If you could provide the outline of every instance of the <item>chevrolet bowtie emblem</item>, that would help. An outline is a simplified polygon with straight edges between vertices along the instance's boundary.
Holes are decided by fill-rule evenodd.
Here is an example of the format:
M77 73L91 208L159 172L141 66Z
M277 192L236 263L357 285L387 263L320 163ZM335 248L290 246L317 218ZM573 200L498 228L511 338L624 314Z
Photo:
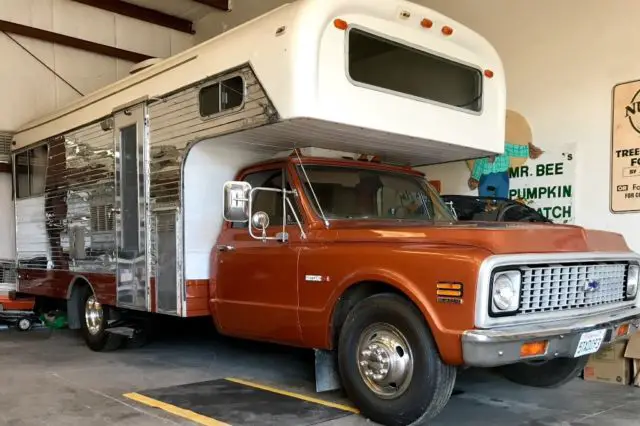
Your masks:
M586 292L594 292L598 290L600 286L599 282L595 280L591 280L585 282L583 290Z

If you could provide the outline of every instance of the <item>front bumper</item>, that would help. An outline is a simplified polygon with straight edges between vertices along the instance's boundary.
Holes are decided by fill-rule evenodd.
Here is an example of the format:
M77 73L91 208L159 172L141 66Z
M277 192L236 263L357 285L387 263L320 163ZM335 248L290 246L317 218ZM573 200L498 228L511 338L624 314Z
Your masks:
M626 324L630 324L629 335L640 329L640 307L636 307L584 317L526 325L522 325L489 329L475 329L464 332L462 338L463 357L465 365L475 367L493 367L515 363L523 361L559 358L570 358L574 356L582 333L595 330L606 329L603 345L607 345L617 340L616 334L619 327ZM541 356L526 358L520 357L520 351L523 343L548 340L546 353Z

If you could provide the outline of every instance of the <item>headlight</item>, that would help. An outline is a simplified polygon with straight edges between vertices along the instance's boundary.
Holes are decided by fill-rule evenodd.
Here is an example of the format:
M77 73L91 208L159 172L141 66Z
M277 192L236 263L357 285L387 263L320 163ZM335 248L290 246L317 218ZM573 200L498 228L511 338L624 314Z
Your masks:
M507 271L495 273L492 288L492 313L502 314L511 313L517 311L519 307L521 282L521 273L518 271Z
M640 267L639 265L630 265L628 268L627 280L626 291L626 295L628 299L632 299L636 297L639 283Z

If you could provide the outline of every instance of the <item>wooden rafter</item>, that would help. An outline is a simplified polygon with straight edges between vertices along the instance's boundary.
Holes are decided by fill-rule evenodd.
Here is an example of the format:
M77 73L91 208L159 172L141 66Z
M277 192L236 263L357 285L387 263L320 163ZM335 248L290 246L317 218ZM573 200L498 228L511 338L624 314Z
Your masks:
M119 0L71 0L73 1L104 10L154 24L186 33L193 34L193 25L191 21L161 12L156 10Z
M152 58L150 56L135 52L122 49L69 36L8 21L0 20L0 31L23 36L49 42L74 48L102 55L117 58L136 63Z
M229 11L230 9L230 0L192 0L198 3L202 4L215 8L225 11Z

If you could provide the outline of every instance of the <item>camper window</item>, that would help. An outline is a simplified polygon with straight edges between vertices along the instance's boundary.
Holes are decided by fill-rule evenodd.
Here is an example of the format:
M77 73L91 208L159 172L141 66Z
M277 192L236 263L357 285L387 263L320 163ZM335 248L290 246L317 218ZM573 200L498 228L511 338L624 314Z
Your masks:
M349 32L348 41L348 75L355 84L386 90L475 112L480 112L482 105L482 76L480 70L451 60L374 35L353 27Z
M237 108L242 106L244 99L244 79L240 76L236 76L231 78L214 83L201 89L199 93L200 113L201 117L206 117Z
M45 190L45 183L48 160L48 145L40 145L40 146L21 152L15 156L14 169L16 192L16 198L20 199L42 195Z

